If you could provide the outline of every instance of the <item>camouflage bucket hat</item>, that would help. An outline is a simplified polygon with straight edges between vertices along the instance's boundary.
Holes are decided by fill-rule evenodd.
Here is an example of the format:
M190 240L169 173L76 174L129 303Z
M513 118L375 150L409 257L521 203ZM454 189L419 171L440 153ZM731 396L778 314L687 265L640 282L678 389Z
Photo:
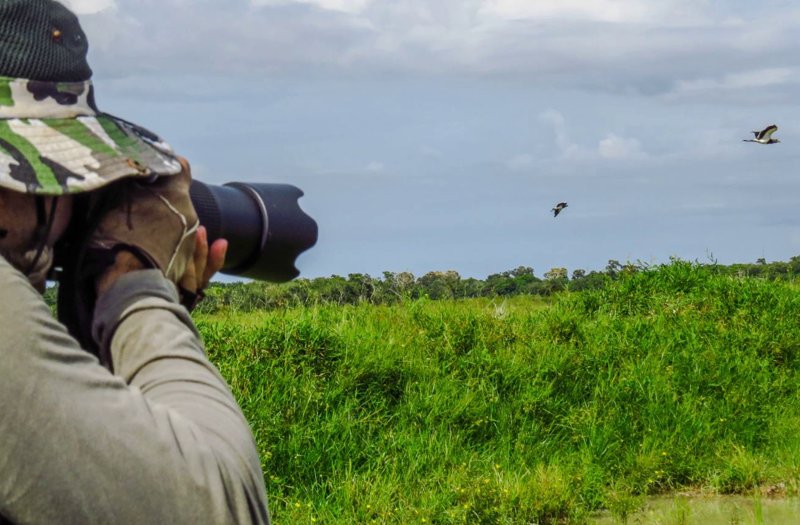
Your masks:
M123 120L101 112L96 107L90 69L86 61L88 47L85 36L74 14L55 0L0 0L0 187L20 192L42 195L58 195L91 191L124 177L146 177L178 174L182 168L169 145L147 130Z

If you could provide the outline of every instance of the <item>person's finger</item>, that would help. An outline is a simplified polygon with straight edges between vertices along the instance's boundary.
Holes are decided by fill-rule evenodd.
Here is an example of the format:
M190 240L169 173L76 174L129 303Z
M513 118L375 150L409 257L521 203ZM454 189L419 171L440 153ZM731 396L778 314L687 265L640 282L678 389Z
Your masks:
M195 264L196 276L199 280L204 274L208 263L209 249L207 237L208 236L206 228L203 226L199 226L196 234L194 260Z
M217 239L208 250L207 266L205 268L201 285L201 288L205 288L208 284L213 276L215 274L223 268L228 245L228 241L224 239Z
M182 168L183 172L189 174L191 177L191 167L189 162L186 158L179 156L177 158Z

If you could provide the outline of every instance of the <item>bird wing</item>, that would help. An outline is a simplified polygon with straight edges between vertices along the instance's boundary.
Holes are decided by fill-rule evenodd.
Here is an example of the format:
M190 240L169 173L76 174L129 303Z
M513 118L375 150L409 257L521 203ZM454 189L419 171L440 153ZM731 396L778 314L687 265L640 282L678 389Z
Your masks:
M778 129L777 125L772 124L763 130L759 133L757 138L761 140L770 140L773 133L775 133Z

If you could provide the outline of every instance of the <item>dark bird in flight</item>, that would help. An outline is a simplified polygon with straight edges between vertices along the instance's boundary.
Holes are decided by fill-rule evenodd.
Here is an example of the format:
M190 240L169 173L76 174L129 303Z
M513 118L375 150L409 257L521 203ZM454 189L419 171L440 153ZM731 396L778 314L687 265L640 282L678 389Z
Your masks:
M557 217L561 211L567 207L569 205L565 202L560 202L551 210L554 214L554 217Z
M781 142L779 139L773 139L772 136L779 128L773 124L760 131L751 131L754 135L755 139L743 139L743 141L748 142L754 142L762 144L773 144Z

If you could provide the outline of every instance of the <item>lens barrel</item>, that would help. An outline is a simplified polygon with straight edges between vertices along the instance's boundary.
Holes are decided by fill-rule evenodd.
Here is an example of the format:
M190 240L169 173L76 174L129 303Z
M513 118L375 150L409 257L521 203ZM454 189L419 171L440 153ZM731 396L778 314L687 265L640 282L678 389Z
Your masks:
M207 228L209 244L222 237L228 241L227 259L221 273L276 282L288 281L300 275L294 263L298 255L314 245L317 241L318 229L316 222L300 208L298 200L303 194L302 190L287 184L253 183L232 182L222 186L210 185L194 180L190 189L190 195L201 224Z

